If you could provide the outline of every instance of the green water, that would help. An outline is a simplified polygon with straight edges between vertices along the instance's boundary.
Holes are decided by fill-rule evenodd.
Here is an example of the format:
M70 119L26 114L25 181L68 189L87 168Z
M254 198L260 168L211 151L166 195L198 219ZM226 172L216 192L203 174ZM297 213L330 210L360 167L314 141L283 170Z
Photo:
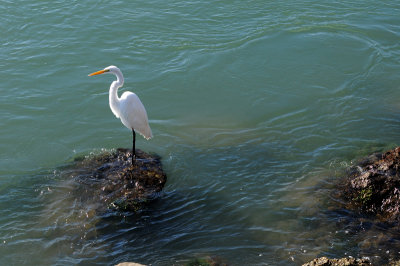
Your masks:
M330 210L330 185L344 168L360 157L398 145L400 133L400 3L396 1L118 1L23 1L1 1L0 34L0 265L47 265L96 264L112 265L126 260L155 265L182 265L194 257L217 256L231 265L298 265L317 256L370 256L377 260L398 257L400 243L397 234L379 228L366 232L343 224L342 220L351 220L351 213ZM131 145L131 134L111 112L108 105L108 89L113 77L106 75L94 78L86 75L112 64L118 66L125 75L125 89L136 92L146 107L154 137L150 142L138 137L137 148L160 154L169 179L162 198L139 215L97 215L94 211L96 203L85 197L64 167L75 157ZM388 245L367 249L365 243L382 235L391 235Z

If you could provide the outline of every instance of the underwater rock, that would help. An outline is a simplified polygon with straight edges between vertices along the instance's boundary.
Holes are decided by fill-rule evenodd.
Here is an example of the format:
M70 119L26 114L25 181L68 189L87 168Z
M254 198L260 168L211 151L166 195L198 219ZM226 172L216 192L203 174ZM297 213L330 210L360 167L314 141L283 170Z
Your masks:
M349 209L357 210L363 213L375 215L382 221L400 221L400 146L383 154L377 153L372 155L364 159L355 166L350 169L348 176L340 186L340 197L345 200L345 207Z
M162 190L168 178L162 169L161 158L157 155L152 155L136 149L136 160L133 166L131 162L131 150L120 148L113 152L105 152L101 154L86 157L75 160L74 168L75 170L74 176L78 182L91 188L91 191L96 191L97 195L102 203L103 207L115 209L119 211L138 211L148 202L156 198Z
M195 258L189 261L184 264L186 266L226 266L229 265L225 262L223 262L221 258L214 256L207 256L205 257Z
M366 259L345 258L337 259L329 259L326 257L320 257L322 258L317 258L313 260L310 262L304 264L301 266L364 266L371 265L371 263Z

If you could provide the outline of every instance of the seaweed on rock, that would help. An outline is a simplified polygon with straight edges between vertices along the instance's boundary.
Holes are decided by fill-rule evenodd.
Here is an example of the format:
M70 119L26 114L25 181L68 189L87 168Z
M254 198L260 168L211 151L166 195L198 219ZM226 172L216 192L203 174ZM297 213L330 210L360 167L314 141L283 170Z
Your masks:
M114 152L104 152L100 154L76 159L73 166L74 170L72 175L82 185L90 187L92 191L97 191L95 196L99 196L101 203L103 209L111 208L120 211L138 211L148 202L158 197L166 182L167 178L166 174L162 170L161 158L157 155L152 155L136 149L136 160L134 164L131 163L131 150L119 148Z

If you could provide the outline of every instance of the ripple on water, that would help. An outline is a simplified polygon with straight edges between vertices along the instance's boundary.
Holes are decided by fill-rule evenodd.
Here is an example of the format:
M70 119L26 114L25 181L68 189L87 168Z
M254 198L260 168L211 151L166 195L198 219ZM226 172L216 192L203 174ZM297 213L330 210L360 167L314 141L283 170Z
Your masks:
M276 265L299 264L320 255L334 257L369 255L363 251L377 249L377 256L390 257L397 249L397 233L367 222L355 227L352 213L331 208L331 183L352 160L394 145L398 139L399 105L398 75L399 71L399 4L392 1L365 1L361 3L330 1L285 3L258 1L168 1L107 1L93 2L55 1L51 3L26 1L4 1L0 6L1 51L0 56L1 104L0 167L0 264L115 264L123 259L162 265L182 264L194 256L218 255L230 263L239 265L267 263ZM129 145L129 132L112 116L107 105L108 79L88 82L87 73L110 64L121 66L126 74L126 88L136 91L146 105L155 137L151 142L137 141L141 148L163 154L163 162L170 178L164 196L137 215L94 212L97 204L90 194L71 178L72 173L61 167L54 173L44 169L54 169L78 153ZM387 238L388 246L375 246L368 239Z

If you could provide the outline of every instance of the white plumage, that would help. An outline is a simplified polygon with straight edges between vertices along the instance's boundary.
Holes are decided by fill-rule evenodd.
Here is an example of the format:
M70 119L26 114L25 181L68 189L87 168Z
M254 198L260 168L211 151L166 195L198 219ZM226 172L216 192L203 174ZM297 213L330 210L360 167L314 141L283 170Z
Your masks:
M121 119L121 121L127 128L131 129L133 134L132 163L134 159L135 153L135 131L141 134L144 138L148 139L152 138L152 132L148 123L148 119L146 110L139 98L135 93L127 91L123 93L121 97L118 97L118 88L122 87L124 83L124 79L122 73L118 67L114 66L109 66L102 70L89 74L89 76L97 75L106 73L110 73L116 76L117 80L113 81L110 87L109 94L109 104L112 111L116 117Z
M124 92L120 99L120 117L121 121L126 127L130 129L132 128L139 133L144 137L148 139L152 138L152 132L149 126L148 121L147 114L144 106L137 95L131 92Z

